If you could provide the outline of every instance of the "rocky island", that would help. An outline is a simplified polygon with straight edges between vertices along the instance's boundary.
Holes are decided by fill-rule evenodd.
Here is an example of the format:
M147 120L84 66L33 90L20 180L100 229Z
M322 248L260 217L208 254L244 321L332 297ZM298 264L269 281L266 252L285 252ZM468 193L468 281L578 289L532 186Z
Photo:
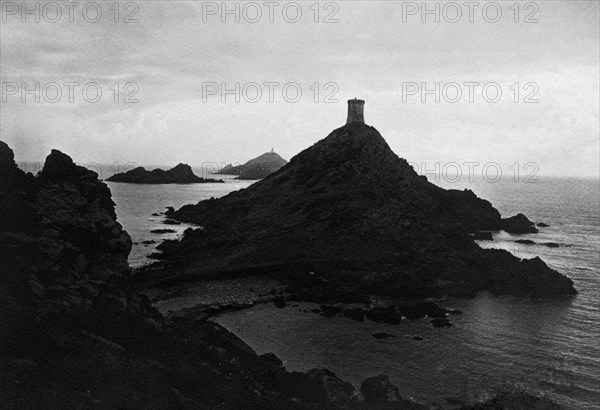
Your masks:
M277 171L288 162L272 150L246 162L246 164L234 166L230 164L222 168L217 174L238 175L235 179L244 180L253 180L262 179L272 173Z
M359 121L352 121L294 157L287 165L251 186L218 199L205 200L169 213L170 218L201 225L204 229L188 229L180 241L164 241L158 248L172 269L155 280L169 282L254 272L267 272L290 281L292 295L300 299L308 297L328 302L339 297L362 300L365 295L376 294L398 297L438 297L444 295L471 297L482 291L523 296L552 297L576 293L571 280L547 266L540 258L522 260L503 250L481 248L474 242L473 233L506 229L512 232L532 232L536 227L523 215L505 219L488 201L478 198L472 191L444 190L416 173L406 160L395 155L377 130Z
M144 167L138 167L132 170L122 173L115 174L107 179L107 181L114 182L120 182L140 184L180 184L203 183L223 183L223 180L207 179L196 176L189 165L180 163L173 168L166 171L161 169L155 169L151 171L147 171Z

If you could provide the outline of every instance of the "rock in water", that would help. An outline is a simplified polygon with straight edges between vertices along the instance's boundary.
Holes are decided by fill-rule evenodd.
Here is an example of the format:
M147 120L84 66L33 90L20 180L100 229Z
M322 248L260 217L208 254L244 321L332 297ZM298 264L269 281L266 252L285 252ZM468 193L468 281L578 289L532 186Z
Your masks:
M520 213L512 217L503 219L502 222L502 227L506 232L515 234L536 233L540 232L535 226L534 222L531 221L524 215Z
M379 332L381 333L376 333L372 334L372 338L373 337L377 339L383 339L392 337L396 337L392 334L387 333L383 332Z
M493 241L493 234L490 232L477 232L472 235L472 236L474 240L486 240Z
M179 164L172 169L165 171L161 169L156 169L149 171L142 167L139 167L124 173L116 174L107 179L107 181L116 182L121 182L141 184L178 184L201 183L222 183L222 180L206 179L196 176L189 165L185 164Z
M470 296L481 290L498 291L510 290L523 295L554 295L575 293L571 280L544 265L535 268L546 280L531 285L526 265L506 251L480 249L469 234L482 230L500 230L503 224L500 214L490 203L477 197L472 191L444 190L416 173L407 161L395 155L377 130L357 121L334 131L327 137L294 157L286 166L246 189L234 192L224 197L185 206L168 216L173 219L199 224L206 229L186 233L180 242L169 242L160 245L164 258L192 267L199 275L257 270L298 274L316 271L315 277L328 276L364 292L412 296L430 296L445 293ZM497 269L511 274L502 278L517 286L501 286L495 278Z

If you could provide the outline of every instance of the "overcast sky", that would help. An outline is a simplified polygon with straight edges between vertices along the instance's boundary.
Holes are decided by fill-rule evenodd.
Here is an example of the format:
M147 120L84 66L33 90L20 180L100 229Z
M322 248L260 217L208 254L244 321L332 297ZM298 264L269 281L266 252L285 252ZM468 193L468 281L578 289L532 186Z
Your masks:
M463 16L456 24L456 8L440 8L440 23L431 14L423 24L419 2L363 1L320 3L318 18L311 2L300 3L302 15L295 24L296 10L290 2L279 2L269 22L269 6L261 2L245 7L240 2L240 23L231 14L223 24L220 3L181 1L137 2L137 9L122 2L117 24L112 1L102 4L102 17L94 24L95 9L74 8L72 23L66 5L59 20L52 6L40 11L40 23L31 15L21 16L20 3L2 2L1 41L1 137L13 148L19 161L42 161L52 148L61 149L79 162L157 164L243 162L272 148L287 160L345 123L348 98L365 98L365 121L378 129L396 153L410 161L434 167L433 163L497 162L506 173L512 164L537 163L540 175L599 176L599 3L595 1L540 1L511 9L512 2L499 2L503 16L496 18L496 9L482 1L469 17L469 7L458 1ZM257 103L233 96L202 93L205 83L225 84L230 89L252 83L261 84L262 96ZM55 88L48 85L37 104L32 94L22 103L22 83L29 89L55 82L61 85L62 97L54 104ZM82 85L96 82L103 92L97 104L83 100ZM285 83L297 83L303 94L298 102L285 101L282 90ZM424 84L431 89L440 83L440 103L431 94L423 104L420 91L406 83ZM136 104L122 101L137 87ZM73 103L69 102L68 82L75 82ZM247 87L247 100L256 98L256 87ZM448 83L458 83L463 94L455 104L456 88ZM475 83L473 101L469 103L469 87L463 83ZM269 88L265 83L274 83L274 101L270 103ZM115 104L113 90L117 81L121 90ZM492 104L498 86L503 92L498 102ZM131 12L138 23L122 22ZM257 4L262 12L259 22L251 22L257 15ZM287 99L295 98L294 88L288 88ZM315 103L315 82L321 90ZM88 88L88 97L95 97L94 88ZM482 87L491 84L484 99ZM324 102L327 97L339 102Z

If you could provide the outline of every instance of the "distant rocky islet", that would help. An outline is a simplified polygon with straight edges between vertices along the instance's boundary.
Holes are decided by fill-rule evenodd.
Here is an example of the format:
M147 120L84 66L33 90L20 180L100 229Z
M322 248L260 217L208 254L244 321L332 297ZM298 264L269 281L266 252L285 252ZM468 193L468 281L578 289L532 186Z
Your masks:
M235 179L242 180L256 180L265 178L270 174L277 171L288 162L273 150L270 151L248 161L242 165L236 165L228 164L215 174L237 175Z
M156 169L149 171L142 167L138 167L132 170L122 173L115 174L107 179L107 181L114 182L119 182L139 184L181 184L204 183L223 183L223 180L207 179L196 176L189 165L180 163L173 168L166 171L161 169Z

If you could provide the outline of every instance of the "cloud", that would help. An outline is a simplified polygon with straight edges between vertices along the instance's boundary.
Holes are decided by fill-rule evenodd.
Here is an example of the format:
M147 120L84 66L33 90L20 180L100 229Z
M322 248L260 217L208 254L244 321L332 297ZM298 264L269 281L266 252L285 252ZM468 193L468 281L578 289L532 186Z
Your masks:
M547 174L598 175L598 161L598 3L557 1L540 4L539 24L515 24L507 6L502 21L493 25L478 17L474 23L421 23L418 18L402 23L402 2L338 2L337 24L314 23L314 14L305 3L301 22L289 24L277 13L274 23L222 23L218 15L203 23L200 2L139 2L138 24L113 23L109 9L99 23L91 24L79 19L74 22L25 24L13 19L1 25L2 62L0 73L3 82L32 83L96 82L102 87L103 101L91 104L79 97L75 103L21 103L17 95L1 105L1 133L22 160L40 160L55 146L83 160L98 162L128 161L170 165L179 162L198 164L208 161L242 162L273 147L288 159L345 122L346 98L366 98L366 121L377 127L399 155L418 161L450 160L457 158L509 161L538 161ZM402 83L408 81L427 84L470 81L499 83L504 93L501 103L422 103L417 99L402 103ZM275 102L220 102L220 93L202 102L203 82L226 83L228 88L256 81L267 94L264 82L297 82L303 89L302 101L290 104L278 93ZM526 95L523 84L534 81L539 87L539 104L512 103L511 85L520 83L520 100ZM121 102L131 89L125 89L126 83L136 84L138 103L128 104ZM322 102L334 89L324 89L329 82L337 84L333 105ZM119 103L113 103L114 87L119 89ZM319 21L331 10L320 10Z

